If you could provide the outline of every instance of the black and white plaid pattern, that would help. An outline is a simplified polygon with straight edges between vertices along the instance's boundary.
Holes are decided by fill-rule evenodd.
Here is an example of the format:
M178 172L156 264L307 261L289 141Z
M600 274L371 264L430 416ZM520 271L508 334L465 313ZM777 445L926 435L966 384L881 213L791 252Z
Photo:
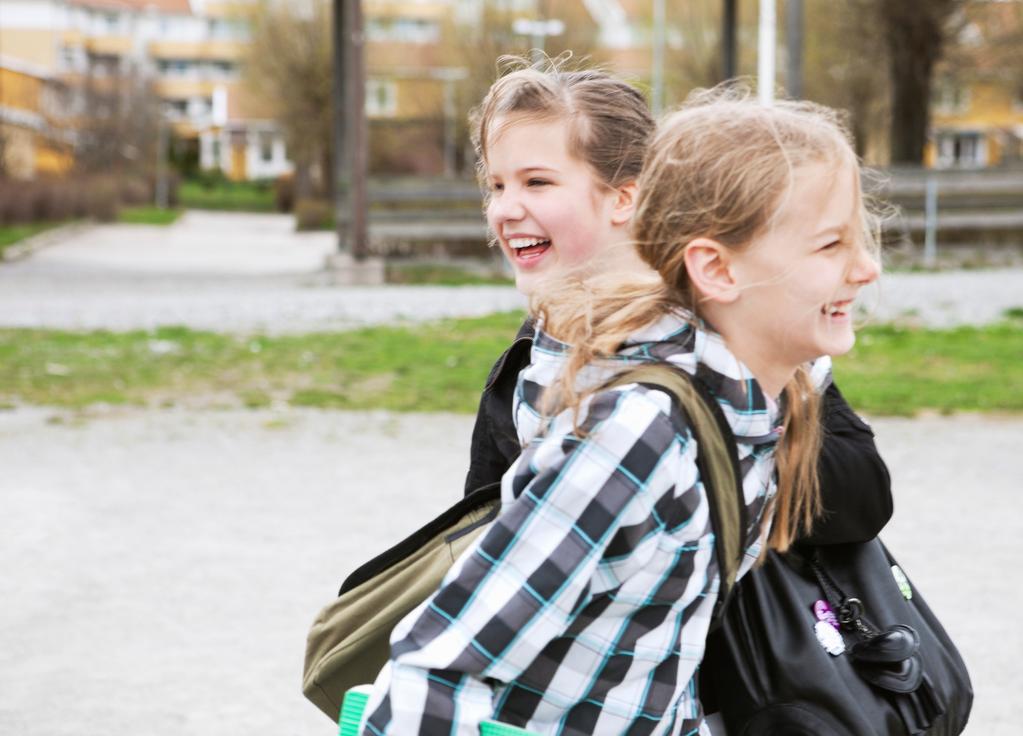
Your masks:
M541 392L556 378L565 360L566 346L537 331L531 365L520 376L515 418L525 450L503 479L501 512L493 526L458 560L435 595L405 618L393 632L391 660L376 681L366 734L477 734L480 720L493 718L543 734L706 734L694 681L719 585L706 497L696 466L696 444L688 428L673 424L669 396L634 384L598 393L583 404L578 434L568 412L554 417L545 430L536 406ZM773 450L777 436L778 410L716 334L690 326L682 314L672 315L630 340L619 355L622 364L665 359L701 376L711 386L737 438L744 490L750 515L744 573L758 556L768 526L761 514L774 493ZM603 383L615 369L590 367L579 380Z

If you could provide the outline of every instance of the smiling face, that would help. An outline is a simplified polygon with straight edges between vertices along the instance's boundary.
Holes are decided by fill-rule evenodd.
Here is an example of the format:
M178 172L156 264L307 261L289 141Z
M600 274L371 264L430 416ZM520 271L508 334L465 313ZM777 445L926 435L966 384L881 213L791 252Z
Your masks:
M505 256L514 267L517 289L528 295L538 293L546 283L573 276L583 276L611 265L616 259L608 248L625 240L628 218L631 213L631 196L628 211L622 208L621 192L604 185L587 163L570 154L568 125L562 120L533 121L513 117L497 120L486 153L486 179L490 194L487 210L487 220Z
M747 346L735 352L758 374L780 376L821 355L840 355L851 349L855 340L852 322L852 303L862 287L878 278L878 265L864 246L859 216L860 198L856 168L849 163L810 163L796 169L793 184L768 231L731 257L731 268L738 294L727 317L736 344Z

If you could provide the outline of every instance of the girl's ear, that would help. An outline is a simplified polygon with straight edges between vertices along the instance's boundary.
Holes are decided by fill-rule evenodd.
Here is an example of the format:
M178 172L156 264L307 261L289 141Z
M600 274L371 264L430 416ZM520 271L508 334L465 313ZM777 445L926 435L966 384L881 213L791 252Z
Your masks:
M707 238L696 238L687 245L684 252L684 260L688 278L693 286L703 299L721 303L730 303L735 301L739 294L738 284L732 271L731 250L717 241Z
M638 187L635 181L631 181L615 189L616 195L613 209L611 215L611 223L614 225L623 225L629 223L635 211L635 207L638 194Z

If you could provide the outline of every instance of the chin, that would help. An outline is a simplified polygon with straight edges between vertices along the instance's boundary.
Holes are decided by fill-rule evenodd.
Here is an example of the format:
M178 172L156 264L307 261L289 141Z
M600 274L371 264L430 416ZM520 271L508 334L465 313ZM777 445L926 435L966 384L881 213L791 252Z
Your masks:
M855 335L851 333L846 337L829 340L825 346L824 354L832 356L841 356L851 351L855 344Z

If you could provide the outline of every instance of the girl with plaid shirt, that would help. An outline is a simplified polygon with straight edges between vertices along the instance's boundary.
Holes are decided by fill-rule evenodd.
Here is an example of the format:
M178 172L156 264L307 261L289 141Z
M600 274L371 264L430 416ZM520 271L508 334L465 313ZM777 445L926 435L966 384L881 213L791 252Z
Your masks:
M654 141L639 185L583 189L572 148L590 132L573 118L569 99L561 116L541 116L483 108L479 143L490 191L487 216L503 250L546 298L533 307L542 325L532 345L532 365L519 378L515 415L522 454L502 480L502 512L492 527L457 562L436 594L400 623L392 637L392 658L377 680L365 733L476 734L480 720L494 718L544 734L707 733L694 684L718 584L706 495L695 463L697 447L689 428L673 423L667 394L634 384L601 391L608 379L640 361L669 361L703 380L717 399L735 435L750 525L746 531L746 571L766 543L783 550L817 509L816 450L819 443L818 390L826 375L826 355L846 352L854 342L848 313L859 289L878 275L862 210L857 163L846 136L829 111L806 103L782 103L766 109L730 90L698 95L665 122ZM586 273L576 237L604 234L632 217L634 242L623 240L613 278ZM557 206L559 192L596 213L588 221ZM553 95L533 78L520 91L526 100Z

